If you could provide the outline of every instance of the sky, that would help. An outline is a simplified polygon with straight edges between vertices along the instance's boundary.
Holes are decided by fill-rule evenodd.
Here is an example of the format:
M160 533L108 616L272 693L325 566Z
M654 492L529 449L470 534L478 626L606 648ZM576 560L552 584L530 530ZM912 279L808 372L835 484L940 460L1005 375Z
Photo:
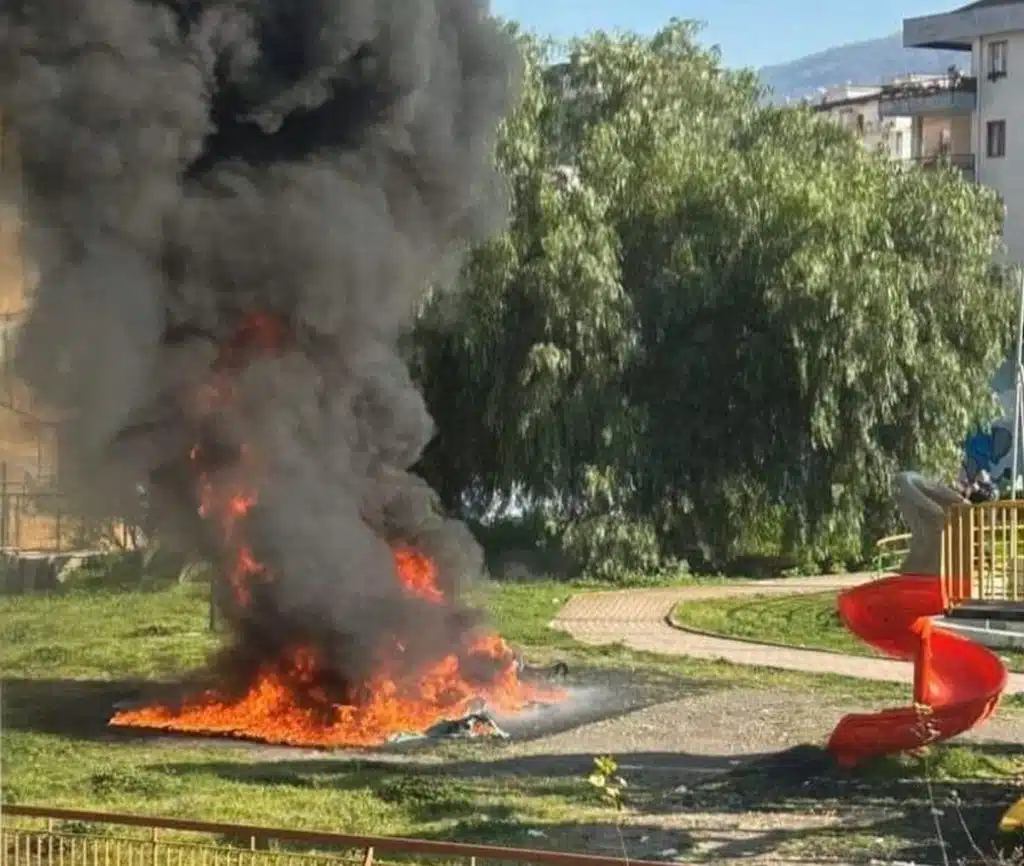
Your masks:
M651 33L673 17L703 21L707 25L702 37L705 44L720 46L726 65L760 67L793 60L833 46L885 36L900 31L903 18L940 13L965 5L969 0L951 3L946 0L861 0L853 3L830 0L491 0L494 13L517 20L531 31L564 39L598 29Z

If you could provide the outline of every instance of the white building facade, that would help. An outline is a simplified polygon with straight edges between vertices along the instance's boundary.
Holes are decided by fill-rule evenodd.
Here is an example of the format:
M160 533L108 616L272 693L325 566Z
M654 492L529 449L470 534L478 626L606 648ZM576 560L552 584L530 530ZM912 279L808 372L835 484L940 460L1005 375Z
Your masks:
M897 105L891 101L888 110L919 118L923 124L930 118L954 116L964 118L963 123L970 136L969 144L975 180L993 188L1000 195L1005 207L1004 242L1008 261L1024 264L1024 0L981 0L951 12L908 19L903 24L904 44L909 47L936 48L959 50L970 56L972 74L951 82L944 94L903 94Z
M885 153L895 159L909 159L912 154L912 118L883 116L881 109L882 85L844 85L827 89L813 106L814 110L860 137L866 149Z

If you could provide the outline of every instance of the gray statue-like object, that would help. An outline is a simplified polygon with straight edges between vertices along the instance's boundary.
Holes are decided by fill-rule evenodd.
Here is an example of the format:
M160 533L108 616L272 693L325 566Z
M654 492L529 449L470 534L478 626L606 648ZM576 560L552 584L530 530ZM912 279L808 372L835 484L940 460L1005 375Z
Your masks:
M941 568L941 546L943 525L949 506L966 502L962 496L949 486L925 477L918 472L900 472L895 481L897 503L912 533L909 552L900 568L903 573L938 576Z

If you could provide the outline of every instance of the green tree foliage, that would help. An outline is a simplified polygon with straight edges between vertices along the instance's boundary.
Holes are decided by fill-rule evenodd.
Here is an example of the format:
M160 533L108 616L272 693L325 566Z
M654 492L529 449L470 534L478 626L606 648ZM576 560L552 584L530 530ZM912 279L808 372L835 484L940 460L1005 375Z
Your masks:
M1002 217L996 196L950 171L923 171L894 164L807 109L765 107L754 76L722 70L716 53L697 47L693 25L676 21L652 38L595 34L570 45L565 62L550 67L545 47L524 38L527 67L522 105L505 125L498 159L509 183L512 221L507 233L472 253L458 292L438 295L425 310L415 339L417 370L440 429L423 467L450 507L477 514L517 498L544 515L551 533L582 568L608 576L624 569L648 569L683 558L717 566L748 552L810 555L820 562L854 558L893 522L891 474L907 466L944 474L955 470L968 429L994 413L989 383L1013 331L1013 298L991 260Z
M522 103L504 125L497 158L508 182L511 214L508 232L473 251L455 294L438 294L422 313L416 338L416 366L440 432L425 461L425 472L449 506L482 510L520 494L533 498L569 498L584 485L587 459L608 447L607 427L622 409L620 386L625 369L628 304L619 279L614 230L593 188L576 184L574 167L556 160L557 140L550 132L562 109L562 97L545 80L546 47L524 37L521 42L526 59Z

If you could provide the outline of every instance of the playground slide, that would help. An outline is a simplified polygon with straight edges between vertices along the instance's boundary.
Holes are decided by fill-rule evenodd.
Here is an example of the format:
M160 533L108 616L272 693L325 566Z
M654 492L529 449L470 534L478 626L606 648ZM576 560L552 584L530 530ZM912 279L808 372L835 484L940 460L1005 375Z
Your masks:
M961 636L934 626L930 617L946 612L940 577L897 574L842 592L837 603L840 615L847 627L865 642L892 657L914 662L914 702L931 708L923 713L915 706L885 710L876 714L851 714L842 719L831 736L828 749L841 765L850 766L875 756L915 749L925 744L951 738L986 720L995 710L1007 682L1007 671L997 656L988 649Z

